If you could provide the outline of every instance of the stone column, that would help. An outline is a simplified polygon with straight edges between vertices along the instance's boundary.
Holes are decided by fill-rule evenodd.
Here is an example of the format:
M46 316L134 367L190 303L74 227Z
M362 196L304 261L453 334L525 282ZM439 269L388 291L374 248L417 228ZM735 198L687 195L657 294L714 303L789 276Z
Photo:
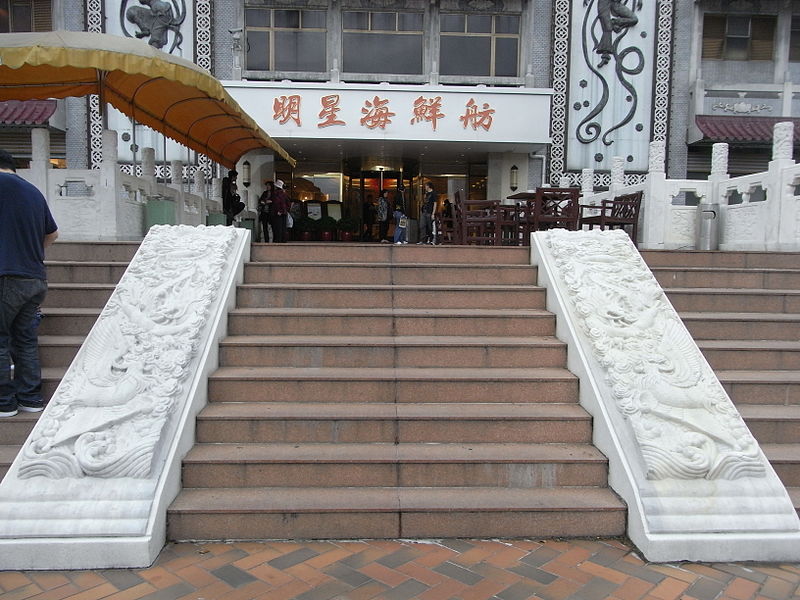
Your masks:
M594 170L590 168L585 168L587 169L582 169L581 176L581 192L584 197L594 194Z
M774 125L773 136L772 159L769 163L765 188L767 199L767 220L764 232L766 249L772 251L796 251L800 249L800 238L797 231L798 212L793 193L793 176L785 176L785 170L795 165L793 158L794 132L793 122L779 122Z
M44 128L35 128L31 131L32 159L30 165L30 174L29 178L31 183L36 186L50 203L50 196L58 196L58 190L49 190L50 150L50 133L48 129Z
M98 222L101 239L117 239L120 225L117 221L119 213L117 204L121 202L119 192L118 139L117 131L111 130L104 130L102 134L102 159L100 167L100 189L93 189L98 213Z
M612 159L612 163L610 177L610 190L612 197L615 195L618 190L624 186L624 158L619 156L614 156Z
M664 249L670 216L671 198L665 192L665 161L666 143L662 140L651 142L649 146L649 170L645 184L645 195L641 210L643 214L642 221L640 249Z
M146 147L142 149L141 157L142 156L141 164L142 170L142 178L152 182L155 180L156 174L156 169L155 152L154 148Z

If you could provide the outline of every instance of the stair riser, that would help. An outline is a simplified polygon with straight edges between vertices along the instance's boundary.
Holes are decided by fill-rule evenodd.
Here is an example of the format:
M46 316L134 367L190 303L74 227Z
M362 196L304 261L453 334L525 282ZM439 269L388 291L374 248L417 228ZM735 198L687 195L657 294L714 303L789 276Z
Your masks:
M486 368L490 367L507 368L552 367L566 367L566 349L560 346L535 348L501 347L447 347L425 346L414 347L368 346L340 347L274 346L270 347L234 346L221 346L220 360L221 366L260 366L264 367L290 365L294 367L416 367L435 365L447 365L454 368L461 367Z
M734 320L706 320L692 318L683 320L690 333L695 339L704 340L762 340L766 339L777 340L788 340L795 341L800 339L800 321L790 322L770 321Z
M715 369L744 370L800 370L800 351L760 350L725 350L704 348L703 353L711 366Z
M87 265L53 265L51 264L47 266L47 275L49 283L86 283L115 284L119 282L128 265L99 265L95 266Z
M776 473L782 482L786 487L800 487L800 463L780 462L781 463L771 462L772 465Z
M562 486L605 486L608 469L604 463L555 463L543 464L463 463L366 464L330 463L298 464L294 463L274 464L204 464L184 461L182 483L186 488L235 487L334 487L393 486L406 487L508 487L529 489Z
M798 269L797 253L751 252L679 252L651 251L643 250L641 254L647 264L652 267L704 267L749 268Z
M47 307L70 308L103 308L113 292L113 289L54 288L50 285L43 306L44 313Z
M402 336L437 335L451 336L456 335L470 336L481 335L504 336L553 336L555 329L555 317L551 315L531 317L455 317L451 318L417 317L380 317L357 315L327 317L323 316L254 316L233 313L229 317L229 335L324 335L379 336L398 335Z
M40 361L42 368L55 367L60 367L64 368L69 366L77 353L79 346L48 346L39 344Z
M495 382L421 381L373 381L243 380L233 381L216 379L212 377L209 381L209 399L215 401L244 402L417 402L453 403L466 402L553 402L562 403L575 401L578 386L577 381L504 381Z
M619 536L625 533L626 514L624 510L600 511L591 510L518 512L513 511L459 512L422 511L410 512L383 512L253 513L169 513L169 536L170 540L242 539L351 539L446 538L450 537L473 538L525 538Z
M99 243L93 243L89 244L83 243L58 242L46 249L46 259L52 261L77 261L100 262L130 262L139 246L139 242Z
M263 261L280 262L372 262L437 263L500 264L530 264L530 250L526 248L437 247L421 246L363 245L325 244L315 245L271 245L254 245L251 250L251 260L255 262Z
M86 336L97 319L97 315L90 316L76 315L57 315L49 314L45 310L45 317L40 324L39 331L39 335L62 335L71 336L73 335Z
M326 284L403 285L535 285L537 280L536 269L532 267L490 268L468 269L456 267L396 267L392 270L388 267L359 267L328 265L320 266L305 266L298 264L287 266L268 265L251 263L245 266L245 283L271 283L280 282L286 284L309 283Z
M789 273L777 272L742 271L732 272L697 271L687 271L680 269L669 269L659 268L653 271L658 282L665 288L688 287L705 287L759 289L800 289L800 272Z
M751 432L760 444L779 443L784 443L789 440L800 440L800 420L793 421L789 420L780 421L752 418L747 418L746 423Z
M35 425L35 421L29 420L23 420L17 416L13 417L0 419L0 439L4 445L9 445L20 444L24 443Z
M453 420L418 420L410 421L380 420L265 420L245 419L240 421L234 420L203 419L201 415L197 423L197 441L201 443L261 443L265 442L288 443L367 443L371 442L392 443L458 443L462 442L507 443L590 443L592 434L591 423L588 419L575 421L519 421L499 419L491 420L459 421L454 415Z
M374 308L378 307L411 308L484 308L498 306L505 308L522 308L545 309L545 291L540 289L526 290L498 290L494 291L480 290L393 290L389 289L377 290L361 289L339 290L284 289L254 288L238 288L236 305L240 308Z
M788 383L734 383L722 380L722 383L734 404L785 405L795 405L800 404L800 384Z
M677 311L696 312L747 312L770 313L800 313L800 295L780 294L715 294L685 293L670 291L667 296Z

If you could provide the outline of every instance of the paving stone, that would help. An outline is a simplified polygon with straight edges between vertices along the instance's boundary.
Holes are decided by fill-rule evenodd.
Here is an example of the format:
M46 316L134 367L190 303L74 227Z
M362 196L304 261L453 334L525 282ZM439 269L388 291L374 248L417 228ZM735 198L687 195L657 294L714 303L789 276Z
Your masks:
M456 552L463 553L474 548L474 545L470 543L463 540L455 539L448 540L443 540L439 542L443 546L456 551Z
M302 593L295 597L295 600L329 600L340 595L349 593L353 588L342 581L332 581L321 585L317 586L312 589Z
M340 562L323 569L323 572L355 588L363 585L369 582L374 581L371 578L348 566Z
M237 588L257 580L257 578L237 567L233 565L225 565L225 566L212 570L211 573L232 587Z
M533 598L538 588L524 582L520 582L515 584L496 594L495 597L501 600L529 600Z
M106 570L98 571L98 573L115 586L120 591L130 588L145 582L146 581L134 571L125 569L118 569L116 570Z
M552 549L545 547L540 547L520 559L521 562L535 566L541 566L561 555L560 553Z
M557 576L530 565L520 565L507 569L513 572L543 584L548 584L557 579Z
M414 579L410 579L395 587L385 592L381 595L382 598L388 600L407 600L415 597L419 594L429 589L430 587Z
M601 578L595 578L594 580L580 588L577 594L582 600L603 600L612 594L613 591L617 589L618 584L606 580Z
M700 600L707 600L716 598L725 587L724 583L707 577L701 577L686 589L685 594Z
M302 548L267 562L271 566L278 569L283 570L303 562L311 558L318 556L319 553L309 548Z
M448 561L434 568L433 570L468 585L473 585L483 580L483 577L472 571Z
M377 560L376 562L390 568L395 568L408 562L409 562L418 556L420 552L412 548L403 548Z

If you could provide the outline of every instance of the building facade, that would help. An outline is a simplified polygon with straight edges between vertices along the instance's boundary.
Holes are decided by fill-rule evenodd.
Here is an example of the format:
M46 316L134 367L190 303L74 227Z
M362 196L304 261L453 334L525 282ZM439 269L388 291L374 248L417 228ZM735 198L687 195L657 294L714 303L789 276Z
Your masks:
M247 156L240 163L252 207L265 179L287 179L297 199L339 200L352 212L364 196L403 185L412 214L418 205L424 181L432 180L441 195L496 199L543 184L578 186L583 169L593 169L595 188L608 186L612 161L622 159L628 180L637 181L647 170L648 142L663 139L667 148L667 174L671 177L706 177L710 169L711 144L722 140L731 143L731 174L763 170L769 158L772 122L800 116L800 86L793 83L800 78L800 0L727 1L547 0L121 0L4 0L0 0L0 32L61 28L139 37L161 50L183 56L210 70L257 122L299 160L296 169L268 155ZM112 111L101 118L96 98L63 101L63 154L72 167L98 164L103 128L120 132L120 156L135 171L141 146L153 146L161 164L178 159L219 175L214 166Z

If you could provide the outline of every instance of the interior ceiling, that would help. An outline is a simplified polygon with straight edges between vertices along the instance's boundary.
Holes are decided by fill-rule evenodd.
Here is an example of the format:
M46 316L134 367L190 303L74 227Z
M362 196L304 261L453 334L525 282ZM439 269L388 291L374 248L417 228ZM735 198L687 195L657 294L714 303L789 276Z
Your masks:
M294 172L299 175L316 173L341 172L343 163L347 165L344 170L360 170L371 171L382 165L386 171L415 169L418 162L420 174L466 173L467 164L487 163L487 153L527 153L545 150L543 145L482 142L467 144L460 142L438 142L409 140L399 141L368 140L274 138L298 161Z

